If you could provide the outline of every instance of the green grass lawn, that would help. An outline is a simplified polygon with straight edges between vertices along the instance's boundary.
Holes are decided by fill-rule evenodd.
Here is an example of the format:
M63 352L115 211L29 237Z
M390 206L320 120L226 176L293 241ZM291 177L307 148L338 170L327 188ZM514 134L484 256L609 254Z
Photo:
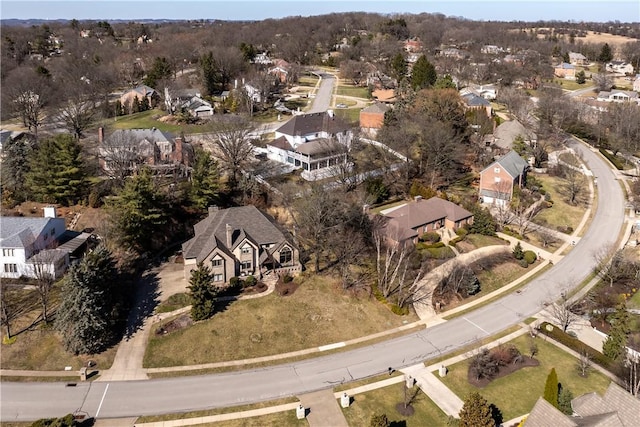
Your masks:
M298 83L299 86L305 86L314 87L317 83L319 79L316 76L312 75L307 75L299 78Z
M473 245L475 249L488 246L497 245L506 245L507 242L504 240L494 236L489 236L473 233L475 234L469 234L465 237L464 241L469 243Z
M337 87L337 95L356 97L366 99L370 99L369 91L368 88L364 87L342 85Z
M183 291L182 293L172 294L167 300L160 303L156 309L156 313L162 313L171 312L184 307L191 305L191 301L189 295Z
M627 301L627 307L630 308L640 309L640 291L636 291L634 295Z
M338 109L334 110L336 115L344 120L348 123L354 124L359 122L360 113L361 109L359 108L348 108L346 109Z
M353 402L349 407L342 410L350 426L357 427L369 425L371 416L377 413L384 413L394 426L416 427L431 426L445 426L448 418L425 394L419 391L412 405L415 411L412 416L406 417L398 413L395 408L396 404L402 402L404 397L403 390L406 384L402 383L397 384L353 396Z
M596 371L592 370L586 378L580 377L576 368L577 359L541 338L536 338L536 343L540 352L535 357L541 362L539 367L526 367L505 377L492 381L486 388L479 389L468 383L467 378L469 360L464 361L448 367L450 372L441 380L463 400L472 392L477 391L485 397L489 403L495 404L502 412L504 420L508 420L524 414L530 412L536 401L543 394L546 378L552 368L556 369L559 381L564 387L569 389L576 397L592 391L603 393L610 383L610 379ZM512 341L524 355L528 352L530 338L526 335Z
M570 226L575 230L580 223L586 210L586 206L580 205L575 206L566 203L564 196L558 190L562 188L563 182L561 178L544 175L535 175L543 183L543 187L551 197L551 199L554 203L551 208L544 209L534 218L534 222L544 225L545 223L549 228L556 229L556 227L563 227ZM586 182L582 197L588 197L588 188Z
M162 336L151 336L144 362L144 367L157 367L198 364L243 359L289 352L334 343L383 331L417 320L416 315L399 316L367 294L357 298L340 290L337 282L324 276L314 276L307 278L298 277L302 284L293 295L282 297L275 293L258 299L237 301L232 303L209 320L197 323L185 329Z
M554 79L553 83L557 84L558 85L563 89L572 91L586 88L590 86L591 85L588 81L582 84L577 83L575 80L559 79Z
M104 120L103 125L116 129L146 129L155 127L160 130L177 134L183 132L186 134L203 132L206 126L200 125L181 125L170 123L165 123L157 119L165 115L167 113L158 109L154 109L138 113L118 117L114 119Z
M357 103L356 101L349 98L339 97L338 95L335 100L336 105L339 104L345 104L348 108L353 107L358 104Z

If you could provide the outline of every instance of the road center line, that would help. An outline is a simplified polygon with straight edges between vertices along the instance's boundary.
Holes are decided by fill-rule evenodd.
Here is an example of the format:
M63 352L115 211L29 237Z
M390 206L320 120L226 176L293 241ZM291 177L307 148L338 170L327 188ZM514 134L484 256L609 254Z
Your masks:
M108 383L105 389L99 405L95 415L96 420L97 419L101 409L101 407L106 396L109 386L109 384Z
M485 333L485 334L490 335L490 333L485 330L481 327L475 323L471 321L465 317L461 317L465 320Z

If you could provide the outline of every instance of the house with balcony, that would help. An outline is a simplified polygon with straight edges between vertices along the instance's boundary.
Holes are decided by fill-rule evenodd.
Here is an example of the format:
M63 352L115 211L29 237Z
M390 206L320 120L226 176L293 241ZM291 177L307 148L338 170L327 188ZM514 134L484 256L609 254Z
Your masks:
M337 168L342 166L348 161L347 156L352 138L352 131L349 125L330 110L326 112L296 115L286 123L276 130L274 140L267 144L267 157L272 160L290 165L297 169L302 169L302 177L311 181L331 176L336 173Z
M185 278L189 279L191 270L196 269L198 264L202 263L210 268L214 285L222 287L233 277L253 276L259 279L266 275L277 274L295 274L301 271L298 248L294 244L292 238L276 224L273 219L252 205L223 209L210 207L207 217L194 226L194 237L182 244Z

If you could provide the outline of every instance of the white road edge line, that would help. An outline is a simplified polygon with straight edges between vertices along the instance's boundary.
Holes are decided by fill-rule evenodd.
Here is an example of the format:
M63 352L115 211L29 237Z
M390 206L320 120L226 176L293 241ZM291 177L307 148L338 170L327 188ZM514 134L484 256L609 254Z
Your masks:
M100 403L96 412L95 418L97 419L101 409L101 407L105 398L109 387L109 383L107 384L102 397Z
M471 321L465 317L462 318L465 320L485 333L485 334L490 335L490 333L485 330L475 323Z

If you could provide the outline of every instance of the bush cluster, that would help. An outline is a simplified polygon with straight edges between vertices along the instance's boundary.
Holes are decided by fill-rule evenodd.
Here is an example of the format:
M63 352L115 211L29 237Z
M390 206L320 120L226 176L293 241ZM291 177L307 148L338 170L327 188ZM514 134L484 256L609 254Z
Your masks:
M544 322L540 326L540 332L579 353L586 352L595 363L607 369L611 367L613 362L602 353L585 344L578 339L573 337L567 333L563 332L560 328L553 326L553 330L549 331L546 326L551 324Z
M491 350L484 348L482 349L473 357L469 366L469 372L478 380L483 378L492 379L498 372L501 366L505 366L517 361L522 357L520 352L513 344L503 344Z
M425 242L431 244L435 243L440 241L441 239L440 235L436 232L430 231L421 235L419 239L420 242Z
M530 250L524 251L523 258L529 265L534 263L536 261L537 257L536 253Z

